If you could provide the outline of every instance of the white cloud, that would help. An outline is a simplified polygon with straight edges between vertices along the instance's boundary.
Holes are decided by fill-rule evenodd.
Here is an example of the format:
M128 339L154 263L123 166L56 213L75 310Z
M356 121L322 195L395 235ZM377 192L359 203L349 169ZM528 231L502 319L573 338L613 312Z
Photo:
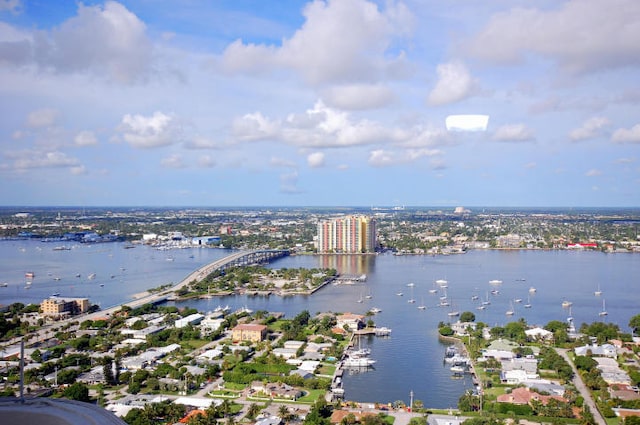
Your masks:
M590 177L594 177L602 175L602 171L601 170L593 169L589 169L585 174L585 176Z
M533 169L537 167L537 163L535 162L530 162L524 165L525 170L526 169Z
M370 155L368 160L369 164L375 167L382 167L396 164L396 160L392 153L381 149L378 150L370 151Z
M198 167L203 168L211 168L215 166L216 164L215 160L209 155L203 155L198 157L197 163Z
M74 139L74 143L78 146L90 146L98 144L98 141L96 137L93 132L89 131L82 131L78 133Z
M630 129L621 128L616 130L612 135L611 139L613 142L624 143L640 143L640 124L636 124Z
M53 126L56 122L59 116L59 112L55 109L51 108L45 108L33 111L28 115L27 120L27 125L32 128L40 128L49 127Z
M159 111L157 111L151 116L147 117L140 115L133 115L127 114L123 117L122 122L119 128L123 135L124 140L134 147L139 148L151 148L167 146L175 142L179 132L178 126L174 122L174 118Z
M20 40L4 41L0 42L0 50L5 63L16 66L29 65L36 65L43 71L52 71L60 73L90 72L99 75L104 75L111 80L123 83L130 83L143 77L149 73L152 56L152 46L146 35L146 28L143 22L121 4L114 1L108 1L102 6L86 6L80 3L77 14L50 31L38 31L26 36Z
M201 136L197 136L185 144L184 147L188 149L198 150L211 149L216 149L220 147L220 144L211 139Z
M510 141L529 141L535 138L533 131L523 124L510 124L508 125L504 125L498 128L492 136L493 140L509 142Z
M353 84L349 85L343 85L333 86L324 91L322 96L328 106L346 110L362 110L378 108L388 105L394 100L394 94L388 87L377 84L373 85L369 84Z
M430 168L436 168L445 164L438 158L432 158L443 153L439 150L429 149L410 149L397 151L393 151L382 149L377 149L370 152L368 162L372 167L382 167L405 164L413 162L425 157L430 158Z
M605 117L592 117L583 123L581 127L573 130L569 134L569 136L572 141L580 141L595 138L602 135L607 127L611 124L610 120Z
M80 161L76 158L70 157L65 153L58 151L42 151L24 150L26 151L12 152L5 152L6 157L13 160L12 168L19 170L33 169L38 168L59 168L76 167L80 166Z
M307 157L307 162L310 168L319 168L324 166L325 164L325 154L321 152L316 152L309 154Z
M482 30L469 39L466 50L475 56L493 62L513 64L521 61L532 52L555 61L563 68L571 72L585 72L640 64L640 27L637 23L640 15L640 2L633 0L568 0L546 10L516 7L504 12L496 13Z
M295 194L302 192L298 185L298 172L296 171L291 172L293 173L283 174L280 177L280 191L284 193Z
M232 134L237 141L248 141L269 140L277 137L279 133L279 123L270 120L259 112L248 114L234 120L232 124Z
M438 79L435 86L428 96L428 104L435 106L447 104L459 101L466 98L471 94L475 84L467 67L462 62L451 62L438 65L437 70Z
M614 163L619 164L631 164L636 162L636 158L635 157L632 157L628 158L618 158L618 159L614 161Z
M160 163L163 167L168 168L173 168L175 169L184 168L185 166L184 162L181 156L176 154L172 154L167 157L163 158Z
M84 165L80 165L80 166L71 167L70 170L71 174L76 175L83 175L87 174L87 170L85 166Z
M372 81L385 75L402 60L402 55L389 59L389 49L395 36L403 35L410 31L413 25L411 14L402 3L388 4L385 10L379 10L376 4L363 0L316 0L306 5L303 11L305 22L291 37L283 40L281 46L269 46L261 44L245 44L239 39L227 47L222 58L223 69L231 72L238 71L253 73L261 73L274 68L293 69L300 73L306 81L315 84L330 82L361 81L364 75Z

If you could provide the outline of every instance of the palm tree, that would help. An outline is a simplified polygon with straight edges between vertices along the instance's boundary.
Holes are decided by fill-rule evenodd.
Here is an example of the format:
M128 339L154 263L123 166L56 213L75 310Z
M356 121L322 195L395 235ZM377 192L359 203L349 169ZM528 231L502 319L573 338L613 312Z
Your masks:
M261 409L256 403L252 403L248 408L246 416L250 419L252 420L255 419L255 418L260 411Z
M285 425L288 421L290 417L290 413L288 408L287 406L283 404L278 408L278 415L285 423Z

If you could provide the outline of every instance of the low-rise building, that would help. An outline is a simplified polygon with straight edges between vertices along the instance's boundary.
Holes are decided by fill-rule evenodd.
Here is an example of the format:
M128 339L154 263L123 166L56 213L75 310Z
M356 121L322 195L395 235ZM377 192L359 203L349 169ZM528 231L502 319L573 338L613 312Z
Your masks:
M199 313L195 313L179 319L175 321L174 326L177 328L181 328L185 327L189 325L195 325L199 324L203 320L205 316Z
M234 342L241 341L258 342L262 341L266 338L267 330L267 326L258 324L240 324L232 329L232 338Z
M341 328L348 327L350 331L356 331L364 326L364 316L356 314L350 313L345 313L336 317L337 327Z
M40 305L40 309L43 315L55 316L80 314L86 312L89 307L89 298L73 298L52 296L42 301Z

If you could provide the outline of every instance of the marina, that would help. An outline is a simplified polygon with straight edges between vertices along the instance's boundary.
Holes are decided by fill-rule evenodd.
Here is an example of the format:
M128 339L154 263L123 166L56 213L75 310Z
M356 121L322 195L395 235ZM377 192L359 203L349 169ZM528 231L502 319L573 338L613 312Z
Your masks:
M461 393L474 387L472 376L466 373L452 380L451 365L443 363L442 355L449 343L438 338L437 326L440 321L456 321L450 317L451 306L440 306L440 296L446 296L459 312L475 311L477 320L493 326L502 326L509 321L523 319L530 324L545 324L551 320L566 321L569 315L574 329L584 322L605 321L619 324L624 331L630 317L637 313L640 297L634 290L634 279L640 272L640 262L631 254L611 255L595 252L507 251L473 251L464 255L439 257L378 255L374 256L321 255L286 257L268 264L269 268L327 267L336 269L340 274L354 276L367 275L366 285L328 285L313 294L288 297L245 293L184 301L168 301L170 305L194 308L205 313L226 305L232 311L245 307L251 310L278 311L290 318L306 309L313 314L326 310L364 314L375 308L378 312L371 318L379 330L394 329L382 338L372 333L360 336L362 348L368 348L375 363L373 368L356 368L340 377L340 389L347 400L389 402L402 399L411 388L427 406L446 407L456 404ZM92 302L104 308L127 301L150 288L181 280L198 268L233 252L220 249L186 249L172 251L173 261L168 262L160 252L150 247L138 246L134 249L125 249L121 243L73 246L71 250L53 251L44 243L32 241L7 241L0 244L0 263L8 286L1 289L0 303L39 302L55 293L65 296L89 296ZM413 282L414 298L423 300L427 310L420 310L395 294L409 282ZM594 290L605 275L611 283L601 287L606 293L607 316L601 316L603 300L594 296ZM511 300L521 298L532 307L515 310L511 318L505 315ZM558 295L557 282L562 282L563 292L571 295L572 306L569 311L561 306L562 299ZM498 295L490 295L492 277L498 275L504 279ZM449 282L446 289L435 285L433 276L446 276ZM26 271L35 274L30 284L25 284ZM526 285L516 279L526 275ZM474 301L471 294L485 294ZM365 297L366 293L376 294L371 300ZM482 311L476 308L489 301ZM361 296L365 299L361 304L356 302ZM535 285L535 293L528 290ZM381 387L378 382L388 382Z

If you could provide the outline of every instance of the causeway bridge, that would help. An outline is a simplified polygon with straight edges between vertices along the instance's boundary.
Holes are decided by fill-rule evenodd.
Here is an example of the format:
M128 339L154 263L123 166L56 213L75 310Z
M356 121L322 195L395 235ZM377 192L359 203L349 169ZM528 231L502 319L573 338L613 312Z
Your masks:
M258 250L240 251L201 267L190 274L177 284L159 293L151 294L133 301L122 304L134 308L150 303L159 304L169 299L170 295L174 292L181 289L194 281L198 281L203 279L216 270L224 270L231 267L246 266L267 263L276 259L290 255L290 250L267 249L263 250Z

